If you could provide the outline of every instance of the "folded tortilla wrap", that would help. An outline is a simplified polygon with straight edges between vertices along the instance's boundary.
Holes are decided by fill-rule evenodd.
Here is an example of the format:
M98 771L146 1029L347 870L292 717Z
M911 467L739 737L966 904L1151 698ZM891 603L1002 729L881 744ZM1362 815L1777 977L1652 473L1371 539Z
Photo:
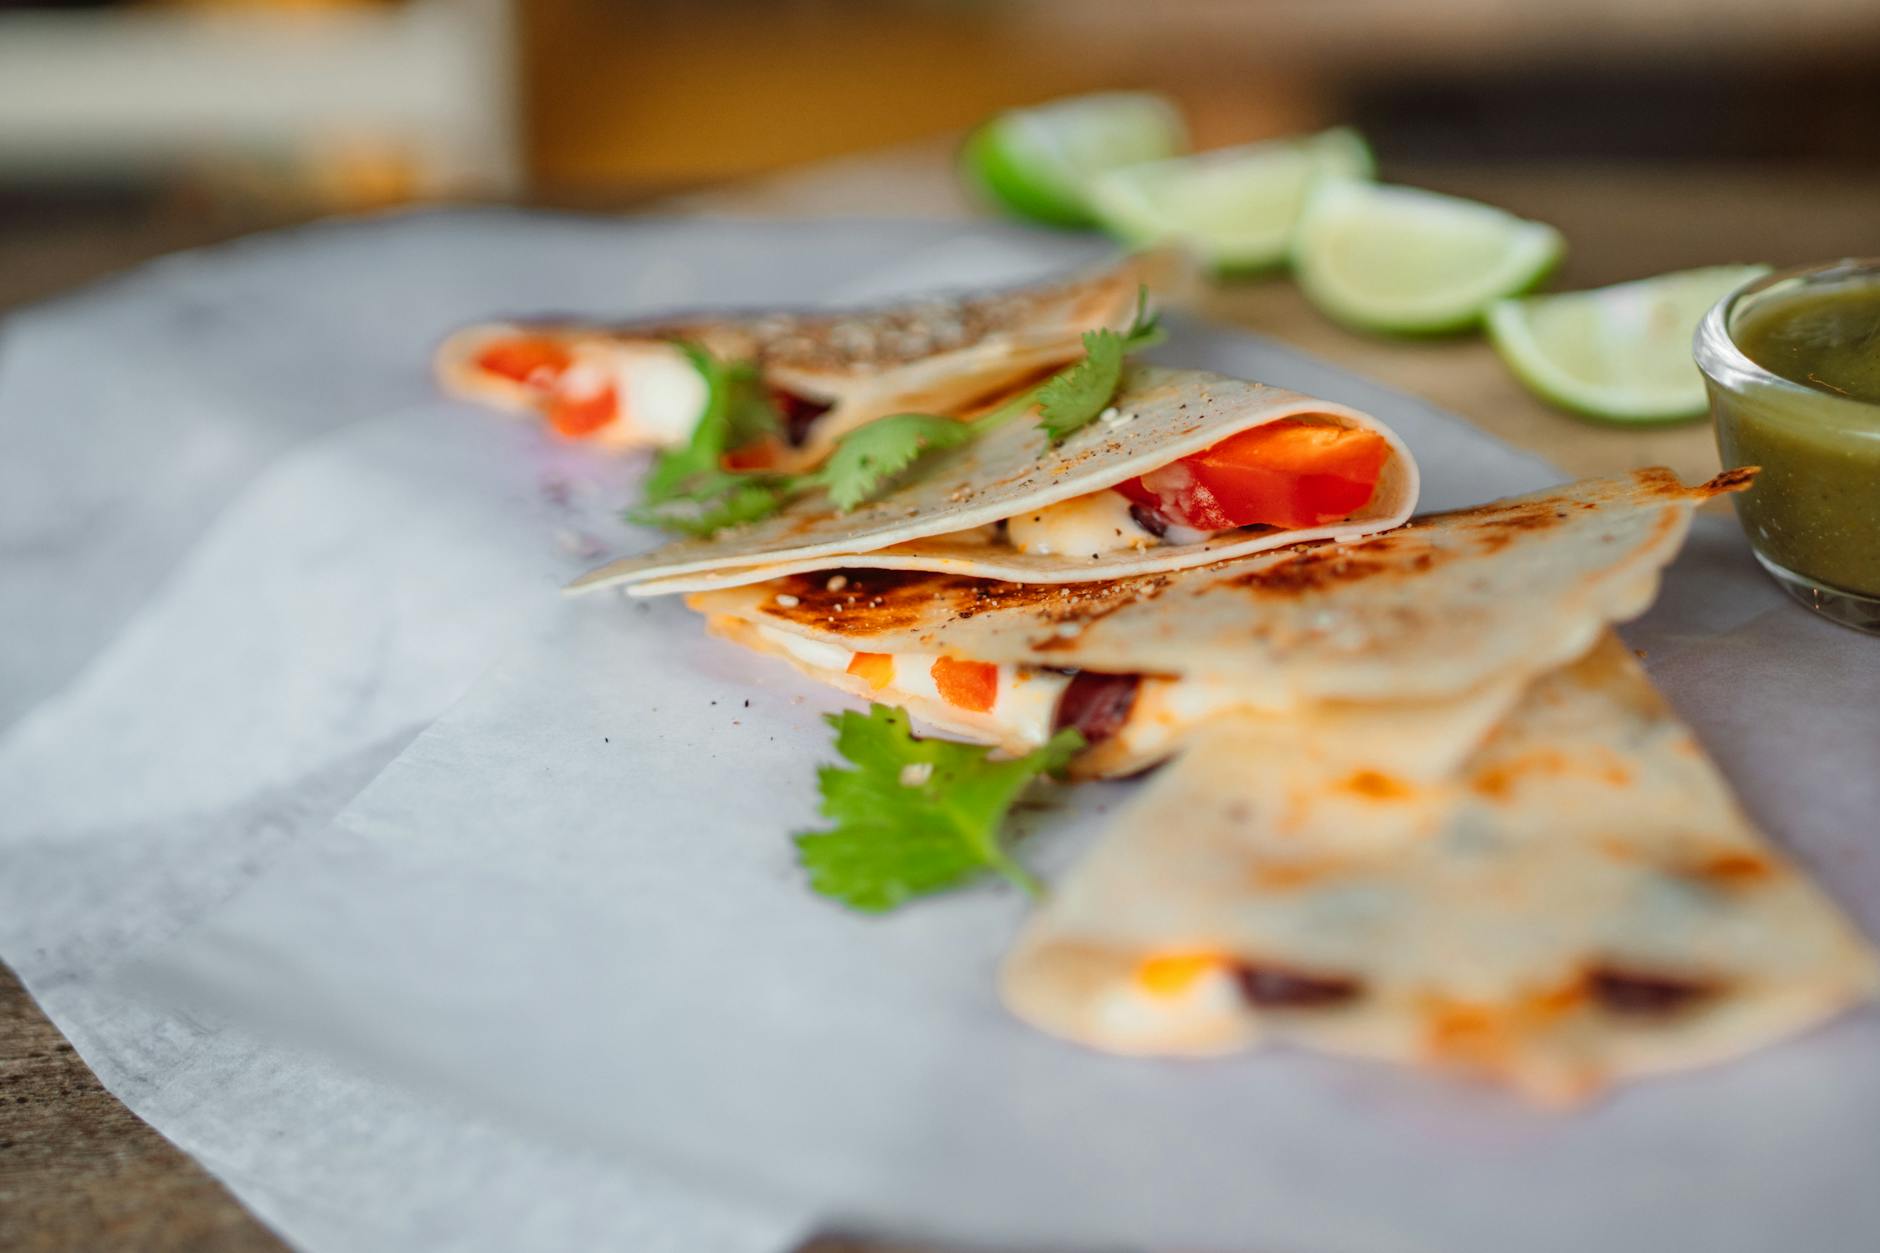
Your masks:
M1418 468L1403 442L1378 420L1345 406L1254 383L1197 371L1132 366L1110 412L1052 448L1042 427L1028 418L1008 423L968 446L937 455L911 482L843 514L820 492L798 500L773 517L705 539L681 540L644 556L615 561L574 581L570 592L624 584L636 596L696 591L845 566L945 572L1026 583L1086 582L1195 566L1315 538L1360 535L1396 526L1410 516L1418 490ZM1130 500L1112 489L1215 447L1233 436L1286 422L1372 432L1384 442L1381 471L1369 499L1338 520L1299 528L1247 527L1211 533L1156 532L1135 518Z
M1130 324L1142 285L1167 298L1184 280L1172 253L1145 253L1070 279L986 294L935 296L881 308L823 313L762 312L673 318L616 326L558 322L498 322L470 326L448 337L434 356L440 386L452 394L514 412L544 412L561 396L613 388L614 414L584 435L618 449L676 446L688 441L706 400L696 372L674 343L693 343L723 363L752 363L779 401L797 441L774 462L778 468L805 468L819 462L842 434L875 418L902 411L951 413L1078 357L1085 331ZM519 378L487 367L491 349L519 342L561 349L549 373Z
M1542 678L1456 772L1394 726L1250 720L1215 727L1145 788L1027 926L1003 969L1002 995L1015 1014L1050 1033L1119 1054L1207 1055L1234 1052L1269 1038L1341 1054L1484 1073L1546 1103L1578 1101L1613 1081L1727 1059L1808 1027L1874 994L1877 968L1867 943L1821 892L1758 835L1693 737L1656 694L1629 651L1609 635L1585 659Z
M1693 508L1707 498L1748 485L1748 472L1735 472L1686 488L1668 470L1651 469L1417 519L1404 527L1345 543L1318 542L1177 572L1066 586L1023 585L948 575L853 569L696 593L687 600L715 632L858 696L902 706L934 729L1019 752L1037 746L1061 725L1077 726L1092 745L1072 766L1079 776L1127 775L1166 757L1202 725L1236 714L1290 715L1311 707L1329 718L1348 705L1375 719L1381 704L1404 706L1407 735L1433 703L1459 728L1491 725L1531 680L1583 654L1609 624L1636 616L1655 596L1660 572L1681 546Z

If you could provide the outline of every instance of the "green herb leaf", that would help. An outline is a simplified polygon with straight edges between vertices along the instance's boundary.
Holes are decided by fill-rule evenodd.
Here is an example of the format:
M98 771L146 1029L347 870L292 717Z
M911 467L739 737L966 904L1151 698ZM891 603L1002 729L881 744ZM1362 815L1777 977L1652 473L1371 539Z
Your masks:
M911 736L905 711L876 704L865 714L849 711L826 717L836 731L836 750L851 766L824 766L819 772L822 814L836 823L831 829L797 834L795 843L813 889L862 912L885 912L913 898L954 887L988 872L999 874L1034 897L1043 887L1011 857L1000 827L1021 793L1039 774L1060 772L1083 744L1082 735L1068 728L1026 756L995 761L987 748Z
M782 421L761 382L756 367L749 363L722 364L698 345L675 341L706 381L708 392L707 406L686 447L661 451L654 463L643 486L643 507L682 497L692 491L703 477L720 472L724 454L782 431Z
M1110 403L1121 383L1124 355L1163 338L1158 319L1148 313L1146 288L1140 288L1132 326L1122 334L1104 328L1084 335L1086 357L1060 370L1042 385L1020 394L970 423L932 414L904 413L881 418L844 435L820 471L799 475L723 470L724 453L781 431L781 421L753 365L723 366L697 346L680 343L707 380L711 398L688 446L662 453L645 482L642 505L627 512L628 520L698 537L774 515L804 493L821 486L843 513L887 491L930 453L963 446L1035 406L1053 445L1092 420Z
M1086 333L1083 338L1086 354L1082 360L1056 374L1043 385L1038 396L1040 423L1054 445L1093 420L1107 407L1120 384L1123 360L1122 338L1114 331L1105 329Z
M649 499L625 512L628 521L705 539L726 528L767 518L783 509L801 491L801 476L712 470L691 476L685 489L671 492L658 501Z
M969 424L941 416L916 413L904 413L878 419L843 436L816 477L828 489L831 499L844 513L884 491L901 474L929 452L962 446L975 438L979 431Z
M1163 334L1158 317L1148 312L1146 287L1139 287L1137 307L1130 328L1121 334L1106 328L1084 334L1085 357L1053 375L1038 391L1037 398L1041 423L1053 445L1060 444L1071 434L1091 422L1109 406L1122 382L1125 354L1161 341Z

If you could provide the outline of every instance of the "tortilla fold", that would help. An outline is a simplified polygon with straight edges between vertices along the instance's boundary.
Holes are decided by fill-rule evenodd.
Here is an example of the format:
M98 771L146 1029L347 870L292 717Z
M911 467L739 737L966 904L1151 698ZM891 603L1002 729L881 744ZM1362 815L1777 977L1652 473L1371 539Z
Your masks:
M1419 750L1397 736L1315 726L1310 716L1280 727L1255 720L1216 727L1149 783L1026 927L1003 969L1002 996L1015 1014L1041 1029L1098 1049L1131 1054L1214 1055L1273 1040L1333 1053L1486 1075L1549 1105L1581 1101L1613 1082L1721 1061L1805 1029L1875 994L1875 955L1831 901L1760 837L1688 730L1672 715L1626 647L1608 635L1583 660L1541 678L1456 772L1418 770Z

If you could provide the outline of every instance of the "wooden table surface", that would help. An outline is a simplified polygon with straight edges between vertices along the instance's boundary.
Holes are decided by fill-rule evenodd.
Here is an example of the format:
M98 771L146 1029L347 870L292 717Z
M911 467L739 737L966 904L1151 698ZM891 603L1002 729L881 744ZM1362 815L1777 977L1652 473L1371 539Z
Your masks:
M15 1250L274 1250L282 1245L200 1169L110 1097L7 971L0 967L0 1248ZM1733 167L1589 166L1396 168L1386 162L1383 176L1482 199L1555 224L1565 233L1571 250L1554 287L1590 286L1688 266L1743 261L1790 264L1836 256L1880 254L1880 173L1807 175ZM1693 480L1716 469L1716 456L1706 424L1651 430L1603 429L1552 411L1524 392L1477 337L1412 343L1352 335L1325 321L1281 277L1216 288L1203 301L1207 316L1271 336L1432 401L1580 476L1663 462ZM665 203L664 210L740 215L864 214L957 217L972 212L951 182L946 146L923 145L832 163ZM199 241L215 231L140 231L128 224L87 237L63 228L47 239L17 232L0 240L0 309L180 243ZM816 1242L817 1253L864 1247L832 1238Z

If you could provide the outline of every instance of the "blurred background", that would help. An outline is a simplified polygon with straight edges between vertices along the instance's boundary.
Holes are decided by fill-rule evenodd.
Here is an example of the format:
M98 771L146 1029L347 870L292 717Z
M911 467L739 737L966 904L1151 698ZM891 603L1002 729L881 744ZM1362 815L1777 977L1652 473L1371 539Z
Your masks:
M794 165L895 145L943 145L992 109L1103 86L1156 87L1180 100L1200 148L1352 121L1370 136L1387 178L1441 167L1466 192L1469 166L1525 163L1572 172L1615 162L1667 171L1704 162L1756 179L1806 167L1814 178L1872 177L1880 162L1880 2L1850 0L948 0L0 0L0 305L31 298L157 252L319 214L442 198L499 199L579 208L626 209Z

